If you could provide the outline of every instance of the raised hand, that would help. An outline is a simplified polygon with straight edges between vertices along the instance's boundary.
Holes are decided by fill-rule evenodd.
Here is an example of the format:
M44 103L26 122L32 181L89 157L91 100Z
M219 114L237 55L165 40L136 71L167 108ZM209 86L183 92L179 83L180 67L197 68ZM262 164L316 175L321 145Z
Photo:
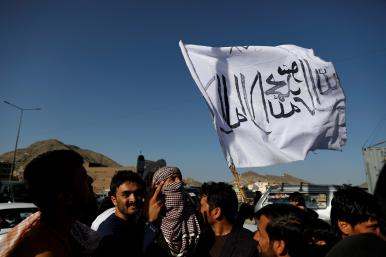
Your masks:
M160 195L162 187L164 183L164 181L162 181L158 186L150 199L148 209L148 220L149 222L153 222L158 219L159 214L163 206L163 204L160 200Z

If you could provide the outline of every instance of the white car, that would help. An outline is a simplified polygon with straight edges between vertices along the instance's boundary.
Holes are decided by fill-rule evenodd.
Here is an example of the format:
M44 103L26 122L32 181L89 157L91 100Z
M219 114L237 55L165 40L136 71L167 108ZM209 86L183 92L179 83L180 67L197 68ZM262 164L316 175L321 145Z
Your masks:
M0 240L5 237L8 232L16 225L24 219L36 212L39 209L32 203L0 203Z
M290 194L294 192L299 192L304 196L305 200L306 207L312 209L318 214L319 218L329 223L330 221L331 201L333 197L334 192L337 191L340 186L334 185L325 185L305 184L301 183L300 185L289 185L283 184L280 186L272 186L262 195L260 199L257 203L254 208L255 213L263 207L269 204L275 203L280 204L288 204ZM257 228L257 222L255 221L246 220L243 227L248 229L253 232L255 232Z
M338 190L340 186L334 185L319 185L302 183L299 185L289 185L283 184L280 186L271 187L265 192L257 203L255 207L255 212L256 212L263 207L269 204L276 203L284 204L289 203L289 197L291 193L295 192L299 192L304 196L305 200L306 207L312 209L318 213L319 218L327 222L330 222L331 201L333 197L333 193Z

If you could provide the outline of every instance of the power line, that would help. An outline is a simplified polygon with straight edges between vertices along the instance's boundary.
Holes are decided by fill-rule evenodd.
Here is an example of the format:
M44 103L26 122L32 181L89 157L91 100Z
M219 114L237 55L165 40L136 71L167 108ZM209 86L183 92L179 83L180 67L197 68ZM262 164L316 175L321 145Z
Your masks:
M377 125L372 132L363 145L362 148L365 148L366 143L367 144L371 137L375 136L374 135L378 130L379 129L383 126L382 125L386 120L386 113L382 119L381 117L381 119L378 123Z

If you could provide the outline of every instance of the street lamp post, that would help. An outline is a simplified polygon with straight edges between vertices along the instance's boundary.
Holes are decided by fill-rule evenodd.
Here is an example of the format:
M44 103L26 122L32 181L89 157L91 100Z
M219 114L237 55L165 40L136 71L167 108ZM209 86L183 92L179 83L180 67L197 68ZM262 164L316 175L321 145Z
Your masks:
M16 159L16 155L19 138L21 127L22 120L24 111L30 111L37 110L41 110L41 108L23 108L11 103L7 101L2 101L5 103L19 110L20 111L20 115L17 134L16 140L13 157L13 160L10 173L9 180L11 180L13 176L14 168L15 170Z

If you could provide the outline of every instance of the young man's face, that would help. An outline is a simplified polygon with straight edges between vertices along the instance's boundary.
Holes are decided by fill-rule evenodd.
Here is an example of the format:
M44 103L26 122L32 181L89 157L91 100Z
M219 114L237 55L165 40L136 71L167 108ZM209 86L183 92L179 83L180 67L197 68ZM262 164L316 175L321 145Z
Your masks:
M379 233L379 225L377 220L373 219L369 219L368 221L362 222L357 224L352 227L352 234L350 235L354 235L364 233L373 233L378 235Z
M380 235L380 230L378 220L371 218L369 218L369 220L353 225L345 221L338 220L338 226L342 234L342 237L346 237L359 234L366 233L373 233L377 235Z
M134 182L126 181L117 188L115 196L111 197L112 201L116 208L115 214L122 219L127 220L130 216L135 214L139 212L142 208L143 201L144 197L144 191L141 186Z
M275 252L272 247L272 244L266 231L267 224L269 223L269 219L264 215L261 215L258 221L258 226L253 238L257 243L257 248L259 253L261 257L272 257L276 256Z

